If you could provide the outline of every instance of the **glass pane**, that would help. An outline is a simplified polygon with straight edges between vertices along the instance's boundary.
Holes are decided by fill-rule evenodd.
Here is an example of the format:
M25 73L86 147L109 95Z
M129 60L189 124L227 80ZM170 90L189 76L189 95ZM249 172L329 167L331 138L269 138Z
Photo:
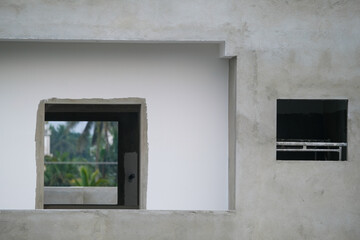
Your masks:
M324 100L318 99L314 100L308 99L279 99L277 102L277 160L304 160L327 161L345 161L347 158L347 100Z
M118 122L98 121L68 121L64 122L56 121L48 121L45 125L45 137L44 141L45 157L45 171L44 175L45 197L45 204L117 204L118 168Z

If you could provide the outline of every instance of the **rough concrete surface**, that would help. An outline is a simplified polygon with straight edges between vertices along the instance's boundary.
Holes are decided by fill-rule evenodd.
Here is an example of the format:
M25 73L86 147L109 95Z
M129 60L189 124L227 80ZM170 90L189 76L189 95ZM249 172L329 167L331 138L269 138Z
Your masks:
M66 211L60 210L40 210L30 211L0 211L0 239L30 240L41 239L88 239L94 240L113 239L227 239L235 239L234 230L234 213L193 212L185 211L180 212L176 211L160 211L128 210L96 210L90 211L70 210Z
M50 1L46 0L16 1L5 0L0 2L0 38L4 40L116 41L120 42L145 41L169 42L174 41L216 41L225 43L224 55L237 56L236 89L236 189L235 212L207 212L105 211L14 211L8 210L0 211L0 239L213 239L334 239L353 240L360 239L360 150L358 146L360 139L360 0L305 0L299 1L271 0L247 1L243 0L207 1L203 0L167 1L95 1L91 0L71 1ZM333 162L275 161L276 124L276 102L277 98L349 99L348 114L348 162Z
M44 187L44 204L117 204L117 187L100 187L102 188L94 187Z

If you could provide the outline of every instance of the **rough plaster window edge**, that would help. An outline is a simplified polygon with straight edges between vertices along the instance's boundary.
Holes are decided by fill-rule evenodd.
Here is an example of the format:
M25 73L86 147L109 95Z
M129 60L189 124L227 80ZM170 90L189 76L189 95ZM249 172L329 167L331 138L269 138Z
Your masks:
M141 105L140 114L140 179L141 179L139 191L139 209L146 209L147 178L148 168L148 152L147 129L147 118L146 101L142 98L126 98L104 99L95 98L89 99L61 99L53 98L51 99L41 100L38 107L35 139L36 147L36 186L35 209L44 209L44 129L45 119L44 121L45 107L45 103L58 104L112 104L116 105L129 104Z
M349 113L350 99L346 97L338 97L340 96L332 97L302 97L302 98L298 96L296 97L279 97L275 99L275 122L274 120L275 126L275 137L276 135L277 125L277 100L346 100L347 102L347 130L346 128L347 134L347 160L343 161L316 161L310 160L312 161L306 160L277 160L276 153L276 137L273 140L273 146L275 146L274 156L273 158L277 165L288 164L304 164L302 163L317 165L321 164L322 165L329 165L329 166L341 164L343 165L347 165L352 162L352 160L349 153L351 148L351 142L349 138L349 128L351 121L350 123Z

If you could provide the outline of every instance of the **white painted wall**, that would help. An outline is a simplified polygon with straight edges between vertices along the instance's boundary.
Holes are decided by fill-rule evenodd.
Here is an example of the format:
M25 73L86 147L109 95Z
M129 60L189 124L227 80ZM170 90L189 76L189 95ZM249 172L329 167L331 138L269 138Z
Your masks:
M0 209L33 209L35 197L35 127L37 106L40 100L54 97L59 98L112 98L135 97L146 98L148 109L149 174L148 183L148 209L179 209L216 210L227 209L228 195L227 175L228 147L227 129L228 73L228 60L218 59L218 45L190 44L132 44L28 43L11 43L1 42L0 47L0 107L1 111L0 138L1 153L0 166Z

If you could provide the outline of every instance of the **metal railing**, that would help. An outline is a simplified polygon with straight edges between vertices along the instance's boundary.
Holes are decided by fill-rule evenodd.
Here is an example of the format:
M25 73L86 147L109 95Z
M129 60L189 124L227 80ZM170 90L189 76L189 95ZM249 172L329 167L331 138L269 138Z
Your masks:
M44 164L49 164L47 165L56 164L67 164L84 165L118 165L118 162L44 162Z
M322 142L300 142L288 141L290 142L284 141L278 141L277 144L277 151L288 152L337 152L339 156L339 161L343 160L342 159L342 149L347 146L347 143Z

